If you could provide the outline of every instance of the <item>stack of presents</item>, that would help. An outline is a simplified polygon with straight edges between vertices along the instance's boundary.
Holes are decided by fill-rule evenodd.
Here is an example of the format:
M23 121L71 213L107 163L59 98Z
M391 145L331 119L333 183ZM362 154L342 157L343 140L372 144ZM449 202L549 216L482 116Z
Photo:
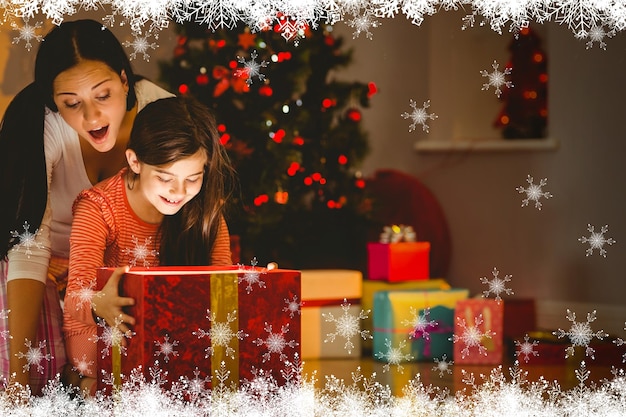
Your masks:
M411 226L391 226L384 229L379 242L368 243L368 261L367 276L356 270L293 270L235 266L229 268L185 267L133 268L121 281L120 294L135 298L135 304L127 311L136 318L133 335L120 335L106 326L99 327L98 338L100 388L106 391L127 381L139 368L149 382L156 375L166 376L169 382L204 381L209 386L217 384L236 385L259 377L272 378L279 385L287 382L298 370L300 360L355 358L370 356L380 361L395 364L418 361L454 361L454 365L473 364L498 365L520 353L522 342L530 343L535 353L517 358L530 364L561 363L565 361L565 348L571 342L555 337L552 332L537 332L534 300L514 298L498 299L472 296L467 288L452 288L443 277L430 277L431 244L416 240ZM99 287L103 286L112 270L104 268L99 271Z
M431 277L430 271L431 247L430 242L418 241L411 226L394 225L384 228L379 242L368 242L367 276L356 270L302 270L302 356L305 361L309 359L371 357L381 362L428 362L453 361L455 365L497 365L518 360L523 364L562 364L566 362L565 349L572 344L568 338L559 338L550 331L537 330L535 301L531 298L500 297L489 294L471 294L468 289L451 287L444 277ZM346 318L342 332L340 318L349 313L352 318L351 324L359 323L359 331L351 331ZM596 351L616 350L613 343L596 343ZM621 358L612 353L607 356L608 361L620 362ZM523 352L523 344L533 347L528 355Z

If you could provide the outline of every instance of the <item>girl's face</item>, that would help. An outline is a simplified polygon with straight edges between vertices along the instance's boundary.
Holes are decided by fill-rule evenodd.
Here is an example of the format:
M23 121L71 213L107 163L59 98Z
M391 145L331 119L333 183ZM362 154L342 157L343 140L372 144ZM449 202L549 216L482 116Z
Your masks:
M107 152L114 147L126 112L128 84L125 72L118 74L103 62L90 60L83 60L73 67L62 72L55 78L53 85L53 98L63 119L85 140L99 152Z
M162 215L172 215L176 213L188 202L200 192L203 181L203 176L207 158L205 151L200 150L193 155L164 166L154 166L143 163L138 160L134 151L129 148L126 153L130 168L137 176L132 191L135 197L128 199L137 215L145 221L152 222L158 221Z

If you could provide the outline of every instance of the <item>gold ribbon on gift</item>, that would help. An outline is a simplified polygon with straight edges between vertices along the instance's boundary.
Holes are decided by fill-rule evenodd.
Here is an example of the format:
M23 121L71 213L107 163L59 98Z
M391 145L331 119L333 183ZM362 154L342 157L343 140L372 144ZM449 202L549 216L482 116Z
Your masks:
M401 225L383 226L383 231L380 235L379 242L384 243L414 242L418 241L417 240L416 234L412 226Z
M211 375L212 387L216 387L220 383L230 386L233 381L238 387L239 379L239 339L236 335L239 329L238 298L238 275L234 273L230 274L212 274L210 281L210 310L214 318L211 325L217 322L224 323L231 329L232 337L227 346L213 345L213 341L211 341L212 348L211 363ZM230 372L228 376L227 380L217 380L215 371L219 369L223 361L226 365L226 369Z

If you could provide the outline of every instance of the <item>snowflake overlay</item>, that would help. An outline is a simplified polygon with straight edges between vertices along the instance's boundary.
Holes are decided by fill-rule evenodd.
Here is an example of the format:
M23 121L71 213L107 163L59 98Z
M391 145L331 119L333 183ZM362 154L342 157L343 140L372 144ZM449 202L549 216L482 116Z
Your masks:
M412 99L410 99L410 105L412 109L413 109L411 113L405 112L400 115L405 119L410 119L413 121L409 127L409 132L413 132L418 124L422 125L424 131L428 133L429 131L429 127L426 123L429 119L433 120L439 117L433 113L430 114L425 110L430 107L430 99L423 103L423 107L417 108L416 102Z
M350 305L345 298L341 306L343 314L336 319L332 313L321 313L326 322L331 322L335 324L335 332L327 334L324 343L330 342L334 342L337 335L345 338L346 342L344 348L350 355L354 346L351 340L352 337L359 335L365 340L372 337L368 330L360 330L360 320L367 319L370 310L365 311L361 310L358 316L356 316L349 314Z
M387 348L387 352L376 352L375 357L381 360L385 360L387 363L383 367L383 372L389 371L391 365L397 365L397 372L403 373L404 369L400 362L407 361L411 361L414 357L408 353L406 354L402 353L402 349L406 346L406 340L402 340L399 345L399 346L395 348L391 346L391 340L385 338L385 345Z
M625 344L626 344L626 342L624 339L620 338L617 338L612 342L616 344L616 346L621 346ZM626 353L624 353L622 357L622 362L625 363L626 363ZM623 329L626 330L626 327ZM626 323L625 324L626 326Z
M586 49L591 49L596 41L600 49L605 50L607 45L604 41L605 37L611 38L617 33L614 29L607 32L602 25L593 25L588 32L582 32L575 35L576 38L583 39L589 39L586 43Z
M474 325L468 325L464 318L457 317L458 324L462 330L461 334L459 335L455 333L449 340L454 343L461 342L465 345L461 352L462 358L464 358L470 354L470 348L475 347L478 349L479 354L487 356L487 350L482 344L482 338L491 338L495 333L490 330L480 331L479 327L483 322L482 314L479 314L474 320Z
M530 355L539 356L539 353L533 349L540 343L537 341L533 341L532 344L529 340L529 336L526 334L524 338L524 343L516 340L515 343L516 347L519 348L515 353L515 356L519 358L520 354L524 356L524 360L527 364L530 358Z
M509 88L513 88L513 83L506 80L506 76L511 75L512 68L505 68L503 72L498 71L499 64L494 60L493 65L492 63L493 72L489 73L485 70L481 70L480 73L483 77L488 77L488 82L483 84L482 90L488 90L492 85L495 89L495 94L499 99L502 93L501 87L505 86L505 87Z
M452 374L452 369L451 371L450 367L455 362L451 361L447 362L447 355L443 353L441 360L438 358L434 358L434 361L436 365L431 369L434 371L438 371L439 373L440 378L444 376L445 373L450 374Z
M438 323L434 320L429 320L430 314L430 308L425 308L422 314L419 314L415 308L411 306L409 310L412 318L411 320L403 320L402 324L407 326L411 326L412 329L409 335L410 338L414 339L418 339L422 338L427 341L431 339L428 331L438 326Z
M283 309L283 312L288 312L290 317L290 318L294 318L295 314L301 315L301 309L302 303L298 302L298 298L297 295L293 295L293 296L292 300L286 299L284 301L286 305Z
M132 41L124 41L123 46L128 48L131 47L133 51L129 54L129 58L132 60L136 59L137 54L142 54L145 61L149 62L150 57L148 53L148 49L156 50L158 44L154 42L148 42L148 36L142 36L135 34Z
M495 266L492 272L493 278L491 281L485 277L480 278L481 283L489 285L489 289L482 292L486 299L492 292L495 296L495 301L501 302L502 300L500 294L504 293L508 295L514 294L512 289L506 288L506 282L510 282L511 275L507 275L502 279L498 278L499 272Z
M170 355L174 356L178 356L178 351L175 350L175 347L178 346L179 342L175 340L170 342L168 333L166 334L163 341L154 341L155 345L158 349L155 353L155 356L159 356L163 354L165 363L169 362Z
M266 288L265 282L260 279L261 273L265 273L265 270L259 271L255 269L257 262L256 258L253 258L252 262L251 260L252 269L244 273L243 277L238 278L238 283L244 282L247 284L246 289L246 293L249 294L253 291L253 285L257 284L259 288ZM246 268L245 266L242 268Z
M239 63L243 64L243 68L237 70L235 75L242 77L246 76L246 83L249 87L252 83L252 78L256 76L260 82L261 81L265 80L265 75L259 71L263 68L267 67L268 63L267 61L256 62L256 58L259 56L256 50L251 52L249 61L242 57L238 56L237 59Z
M42 22L37 22L33 27L29 24L27 19L24 20L24 26L20 27L14 22L10 22L13 29L18 31L19 35L13 38L12 44L18 44L21 40L25 40L25 47L29 52L32 48L32 44L31 41L35 40L39 42L43 39L42 35L37 34L37 30L39 30L42 26Z
M235 349L230 346L230 342L234 338L241 340L248 336L242 329L234 333L231 328L230 323L236 321L237 317L236 310L233 311L227 314L227 322L220 322L216 321L216 313L207 310L207 318L211 323L211 327L208 332L202 329L198 329L198 330L192 333L199 338L209 337L211 345L205 349L206 354L206 358L214 355L216 347L225 347L225 354L233 359L234 359Z
M542 189L547 183L547 177L540 180L539 184L534 184L533 176L527 175L527 181L529 185L527 189L521 186L515 188L521 194L526 192L526 198L522 200L522 207L528 206L530 201L535 201L535 208L541 211L542 203L538 200L542 197L547 199L553 197L552 193L545 191L545 193Z
M122 253L131 257L129 264L132 267L137 266L137 264L140 260L142 262L144 267L150 267L151 263L148 259L148 257L157 257L160 253L156 250L152 250L148 249L152 241L151 237L145 238L143 245L139 243L138 239L134 236L132 236L132 240L135 246L135 247L131 249L127 248L123 249Z
M602 226L600 232L594 232L595 228L589 223L587 230L592 234L588 237L582 237L577 240L583 243L589 243L590 247L586 251L586 256L592 255L594 249L598 249L600 255L606 258L606 251L603 246L606 244L611 245L617 242L612 238L605 238L604 235L608 230L608 225Z
M370 31L371 28L377 28L382 24L376 20L375 17L368 13L366 13L360 16L356 16L349 21L348 25L354 29L353 35L353 39L359 37L361 33L365 33L366 38L372 40L373 35Z
M0 322L4 323L8 318L10 311L10 309L1 309L0 312ZM10 333L8 329L6 329L0 331L0 338L7 340L11 338Z
M82 359L74 358L74 360L76 364L72 369L76 371L81 375L83 375L87 374L91 372L91 368L94 364L94 362L92 361L87 361L86 355L84 355L80 358Z
M12 240L19 240L11 249L11 251L19 251L24 247L24 252L27 257L31 257L29 256L32 255L32 248L44 249L44 247L41 243L36 240L41 230L37 229L31 233L29 223L25 221L23 225L23 230L25 230L21 234L16 231L11 231Z
M253 342L256 346L260 346L264 345L267 349L267 352L263 354L263 362L270 361L272 353L278 354L281 361L285 361L287 359L287 355L283 352L286 347L294 348L300 344L294 340L286 341L285 336L289 329L289 324L282 325L280 333L273 333L272 329L272 325L265 322L265 330L268 334L268 336L265 340L258 338Z
M594 355L595 351L589 344L594 337L601 340L609 335L601 330L594 332L591 328L590 323L596 320L596 311L587 314L587 322L576 322L576 314L568 309L567 310L566 318L573 323L569 331L565 331L560 328L556 331L552 333L559 338L568 336L572 344L566 348L566 353L565 358L568 358L574 355L576 346L580 346L585 347L585 355L595 359Z
M80 310L85 303L92 303L95 293L96 295L95 287L96 281L90 281L86 288L81 280L81 286L78 291L72 292L71 296L76 299L76 311Z
M102 359L109 355L110 350L114 347L119 348L121 354L126 355L127 348L122 342L123 338L131 339L136 333L132 331L123 332L118 328L122 321L121 317L116 317L114 324L114 326L108 326L104 320L100 319L97 320L97 325L102 328L102 335L94 335L88 339L96 343L101 340L105 345L101 351Z
M46 341L40 341L38 347L33 347L30 340L26 339L25 344L27 349L25 353L21 351L15 354L20 359L24 358L28 361L23 365L23 372L28 372L31 366L35 366L39 373L43 374L44 368L42 363L44 360L49 361L54 358L49 354L43 354L46 347Z

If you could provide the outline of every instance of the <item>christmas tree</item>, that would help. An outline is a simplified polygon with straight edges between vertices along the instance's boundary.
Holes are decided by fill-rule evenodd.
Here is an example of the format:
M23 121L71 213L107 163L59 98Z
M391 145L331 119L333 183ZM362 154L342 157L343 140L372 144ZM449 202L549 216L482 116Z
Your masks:
M369 151L367 135L361 124L361 109L369 106L375 87L372 83L337 81L335 72L351 63L351 51L345 49L341 38L333 36L332 27L313 29L301 28L300 33L288 32L280 25L256 33L244 26L229 30L212 30L199 25L188 23L177 26L177 43L172 61L160 62L161 79L172 91L193 96L214 110L219 126L222 142L228 150L239 176L240 188L227 219L231 233L240 236L241 259L244 263L255 257L261 263L275 261L283 268L307 268L342 267L363 269L370 203L358 168Z
M500 99L504 102L502 109L495 122L495 126L502 129L502 134L505 139L536 139L545 137L547 122L547 60L546 55L542 48L541 39L530 27L520 29L519 33L515 35L509 46L511 57L506 67L512 69L510 77L513 87L505 89Z

